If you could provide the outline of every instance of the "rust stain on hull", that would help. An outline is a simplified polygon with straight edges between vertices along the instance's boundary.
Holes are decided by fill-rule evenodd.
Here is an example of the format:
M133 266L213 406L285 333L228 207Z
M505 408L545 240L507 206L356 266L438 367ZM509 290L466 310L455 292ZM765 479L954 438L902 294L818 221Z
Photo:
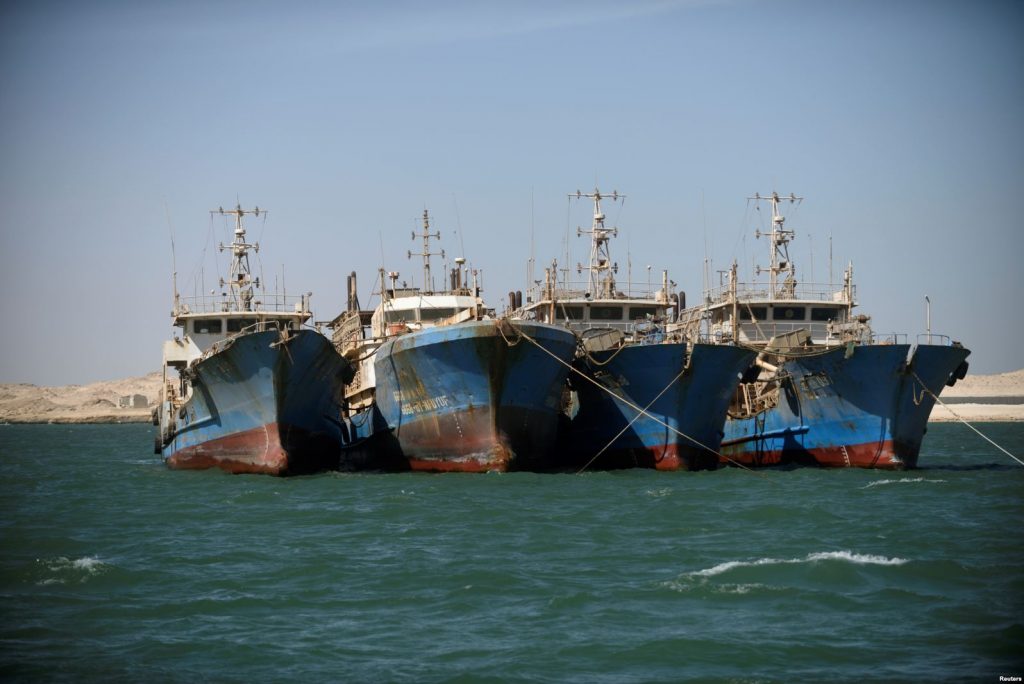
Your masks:
M276 423L272 423L265 426L230 435L177 450L166 462L171 469L203 469L218 468L232 474L250 473L276 475L291 475L308 473L337 468L339 456L336 444L327 436L311 434L302 429Z

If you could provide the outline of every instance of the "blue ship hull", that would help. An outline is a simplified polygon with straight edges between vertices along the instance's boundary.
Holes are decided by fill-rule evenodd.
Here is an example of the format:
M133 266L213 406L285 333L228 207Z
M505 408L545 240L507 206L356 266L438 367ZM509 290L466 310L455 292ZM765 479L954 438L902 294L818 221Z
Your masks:
M722 446L723 460L750 466L798 463L837 467L862 467L898 469L915 467L934 400L946 383L964 375L968 350L960 346L918 345L908 363L909 345L869 345L852 347L852 355L843 347L821 353L787 359L780 368L782 379L777 405L750 417L728 419Z
M669 470L715 468L727 409L741 373L753 361L754 353L737 347L697 344L689 351L686 343L628 345L617 350L597 352L577 361L577 368L590 380L573 375L572 382L578 393L579 409L566 431L563 451L573 466L599 469L641 467ZM634 406L644 409L643 415Z
M440 472L453 471L477 472L548 468L555 443L565 381L576 346L575 334L561 327L533 323L484 320L430 328L393 338L378 348L374 365L376 378L375 405L345 420L345 460L371 466Z
M335 468L339 465L341 439L340 402L344 382L351 378L351 367L324 336L309 330L293 331L285 342L276 330L243 334L186 370L191 379L192 395L176 411L165 402L161 407L161 431L158 444L165 462L172 468L218 468L234 473L300 474Z

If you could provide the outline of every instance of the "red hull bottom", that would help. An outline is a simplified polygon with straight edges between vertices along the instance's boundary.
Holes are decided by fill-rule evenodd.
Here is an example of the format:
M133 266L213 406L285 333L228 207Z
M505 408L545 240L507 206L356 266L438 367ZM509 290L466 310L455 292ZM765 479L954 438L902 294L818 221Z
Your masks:
M491 411L478 409L454 412L402 425L396 437L410 469L414 471L437 472L482 472L519 470L550 469L547 457L548 443L554 439L557 417L546 413L519 409L515 407L503 407L499 418L495 419Z
M513 453L501 438L486 436L476 436L469 438L465 436L458 443L458 452L454 453L453 443L446 442L436 445L422 440L409 447L409 451L414 453L407 457L410 470L435 473L484 473L492 471L505 472L509 471L513 460Z
M880 442L873 442L854 445L843 445L813 448L794 452L784 450L723 452L722 464L736 464L750 467L771 466L794 464L815 465L823 467L856 468L866 468L900 470L914 467L916 463L916 455L911 459L898 455L895 444L891 439Z
M410 470L424 472L456 472L479 473L496 471L506 473L509 469L509 457L495 456L484 456L476 457L472 456L440 459L418 458L409 458L408 463Z
M656 446L608 449L596 457L583 460L580 454L575 453L571 461L564 464L564 468L595 470L612 470L642 468L664 471L692 471L718 468L717 454L706 450L677 444L664 444Z
M304 430L276 423L271 423L261 427L211 440L178 450L165 461L172 469L201 469L218 468L232 474L255 473L281 476L333 469L338 468L339 452L337 444L327 437L311 435Z

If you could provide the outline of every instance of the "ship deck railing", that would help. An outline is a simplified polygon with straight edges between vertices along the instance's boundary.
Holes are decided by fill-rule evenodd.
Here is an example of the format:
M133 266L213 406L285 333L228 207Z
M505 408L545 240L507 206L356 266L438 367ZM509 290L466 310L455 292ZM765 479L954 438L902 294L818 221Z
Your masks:
M690 342L716 344L731 343L731 337L727 331L717 331L709 332L702 328L698 329L693 327L685 329L673 326L673 332L684 335ZM911 345L911 333L876 333L872 332L866 343L873 345ZM921 333L914 337L917 345L953 346L954 342L949 335ZM764 330L765 335L744 329L740 342L744 344L765 345L771 338L768 330ZM815 346L830 347L846 344L849 340L839 335L828 335L821 337L811 334ZM786 324L787 328L792 326L793 330L773 330L777 333L790 332L805 326L797 324Z
M238 299L221 295L204 295L188 297L179 297L176 304L175 315L228 313L260 314L265 313L282 313L299 314L304 312L307 306L307 299L305 295L292 296L275 294L265 296L255 297L247 303L242 299Z
M939 334L923 333L916 336L916 341L918 345L952 346L953 342L950 336Z
M590 288L588 281L568 281L559 283L553 288L549 288L542 284L530 287L527 291L528 303L535 303L551 299L553 294L554 300L601 300L605 299L628 300L648 300L655 301L661 293L661 283L617 281L613 293L609 296L593 292Z
M893 333L874 333L872 336L872 344L898 345L905 345L909 344L909 335L906 333Z
M911 335L906 333L872 333L871 344L910 345ZM920 345L953 346L953 341L950 336L942 334L921 333L915 336L915 344Z
M764 283L756 283L736 282L736 299L741 302L765 302L778 300L789 301L806 301L840 303L847 304L847 294L844 288L833 283L797 283L790 287L784 283L777 286L774 294L770 291L770 286ZM705 291L704 300L708 306L730 302L733 290L728 284ZM852 286L851 291L852 298L856 302L856 286Z
M653 324L649 321L642 319L627 321L569 321L559 320L558 324L564 326L577 333L592 330L615 330L621 332L628 337L638 339L650 335L658 335L676 338L680 335L667 332L665 325Z
M286 324L282 325L282 321L272 320L258 320L243 327L237 331L233 331L214 342L200 355L199 360L205 359L230 346L239 338L252 333L272 331L278 331L286 338L297 330L303 329L316 330L315 326L304 323L296 327ZM247 311L246 313L262 313L260 312Z

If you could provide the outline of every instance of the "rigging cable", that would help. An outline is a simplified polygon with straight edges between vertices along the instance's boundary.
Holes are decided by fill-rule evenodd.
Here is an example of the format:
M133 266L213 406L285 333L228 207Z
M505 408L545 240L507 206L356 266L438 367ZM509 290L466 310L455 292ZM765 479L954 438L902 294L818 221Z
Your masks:
M923 389L956 418L988 442L1020 464L1024 466L1024 461L1018 458L988 437L951 409L939 397L939 396L930 390L917 374L916 371L910 370L914 377L921 385Z
M624 433L643 415L647 414L647 410L686 372L688 365L684 365L684 367L648 404L643 411L638 413L614 436L583 466L577 471L577 475L581 474ZM609 389L609 393L623 401L626 401L617 395Z
M717 451L666 423L629 400L614 394L606 387L560 358L520 329L519 332L521 336L566 367L603 391L607 392L627 405L662 426L705 450L734 465L758 475L766 477L764 473L755 471L741 463Z

